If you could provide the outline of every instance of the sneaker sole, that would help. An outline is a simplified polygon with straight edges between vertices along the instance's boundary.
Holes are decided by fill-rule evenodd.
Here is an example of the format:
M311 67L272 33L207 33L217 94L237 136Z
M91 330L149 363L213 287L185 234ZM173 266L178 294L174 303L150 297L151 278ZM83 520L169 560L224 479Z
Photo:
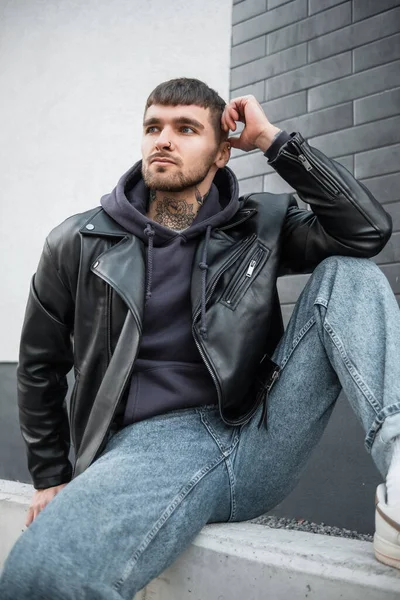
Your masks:
M394 544L386 540L375 533L373 543L375 555L378 561L382 562L382 563L395 568L400 569L400 546Z

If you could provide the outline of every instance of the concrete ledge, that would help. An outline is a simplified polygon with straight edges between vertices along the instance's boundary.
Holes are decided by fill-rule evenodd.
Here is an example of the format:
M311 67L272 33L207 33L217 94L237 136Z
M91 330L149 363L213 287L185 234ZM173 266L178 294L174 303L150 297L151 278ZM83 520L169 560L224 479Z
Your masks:
M295 531L272 529L261 525L245 523L215 524L206 526L186 551L173 564L136 596L134 600L144 600L148 598L159 600L261 600L268 598L275 600L321 599L328 600L400 600L400 571L384 566L374 558L372 543ZM9 551L24 528L25 514L34 491L33 486L0 480L0 566L4 561Z

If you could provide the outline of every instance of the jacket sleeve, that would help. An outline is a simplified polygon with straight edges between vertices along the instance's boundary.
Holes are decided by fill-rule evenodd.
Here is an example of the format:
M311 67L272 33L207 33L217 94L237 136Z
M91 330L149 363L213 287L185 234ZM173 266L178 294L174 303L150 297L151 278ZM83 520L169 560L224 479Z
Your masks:
M72 336L73 328L73 303L71 295L54 264L48 240L46 240L37 270L31 281L30 290L22 330L17 374L19 418L22 437L26 445L28 466L35 489L41 489L69 482L72 476L72 466L68 458L70 443L69 424L65 400L68 385L66 375L73 366Z
M391 218L366 187L361 183L342 165L308 144L298 131L290 134L284 132L276 140L273 154L267 150L265 156L270 157L269 163L289 185L295 189L301 200L310 205L311 211L298 207L295 197L292 195L283 228L282 257L283 275L286 268L290 272L311 272L319 262L331 255L339 255L369 258L379 253L390 238L392 231L392 223Z

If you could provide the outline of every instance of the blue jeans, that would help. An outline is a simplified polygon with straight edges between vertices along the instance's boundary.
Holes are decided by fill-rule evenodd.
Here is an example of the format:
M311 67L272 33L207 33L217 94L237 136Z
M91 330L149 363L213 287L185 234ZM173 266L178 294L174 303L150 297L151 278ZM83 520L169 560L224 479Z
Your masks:
M342 387L365 430L365 444L382 475L386 475L391 455L393 437L400 434L400 312L393 293L385 277L371 260L332 256L320 263L310 278L298 301L287 329L272 358L282 367L281 375L269 394L268 429L257 427L261 412L261 407L250 422L240 427L225 426L214 405L175 411L127 426L110 437L100 457L84 472L68 484L42 511L16 542L7 559L0 582L0 599L5 600L128 600L174 561L207 523L242 521L261 515L276 506L295 486L311 452L320 438Z

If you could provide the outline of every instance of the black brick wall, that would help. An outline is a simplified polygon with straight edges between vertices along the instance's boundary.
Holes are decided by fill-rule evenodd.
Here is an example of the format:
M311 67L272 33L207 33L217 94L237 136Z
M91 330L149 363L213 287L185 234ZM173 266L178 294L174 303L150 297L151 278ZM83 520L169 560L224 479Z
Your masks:
M234 0L233 6L230 97L251 93L256 96L272 123L290 132L299 130L309 143L340 162L371 190L393 218L393 236L383 251L374 258L388 278L400 302L399 262L400 258L400 0L291 0ZM242 194L252 191L293 191L273 170L259 151L245 153L233 149L230 165L238 177ZM278 284L286 320L308 276L282 278Z
M400 294L400 0L233 0L230 98L245 94L254 94L272 123L290 132L299 130L310 144L341 163L371 190L393 218L393 236L383 251L373 259L386 275L398 300ZM363 446L364 434L346 399L342 395L336 406L326 432L314 452L304 475L294 492L272 512L278 516L299 517L372 533L374 529L374 487L382 480ZM237 175L241 193L294 191L269 165L260 151L245 153L234 149L229 165ZM310 275L281 277L278 284L284 320L288 322L295 303Z

